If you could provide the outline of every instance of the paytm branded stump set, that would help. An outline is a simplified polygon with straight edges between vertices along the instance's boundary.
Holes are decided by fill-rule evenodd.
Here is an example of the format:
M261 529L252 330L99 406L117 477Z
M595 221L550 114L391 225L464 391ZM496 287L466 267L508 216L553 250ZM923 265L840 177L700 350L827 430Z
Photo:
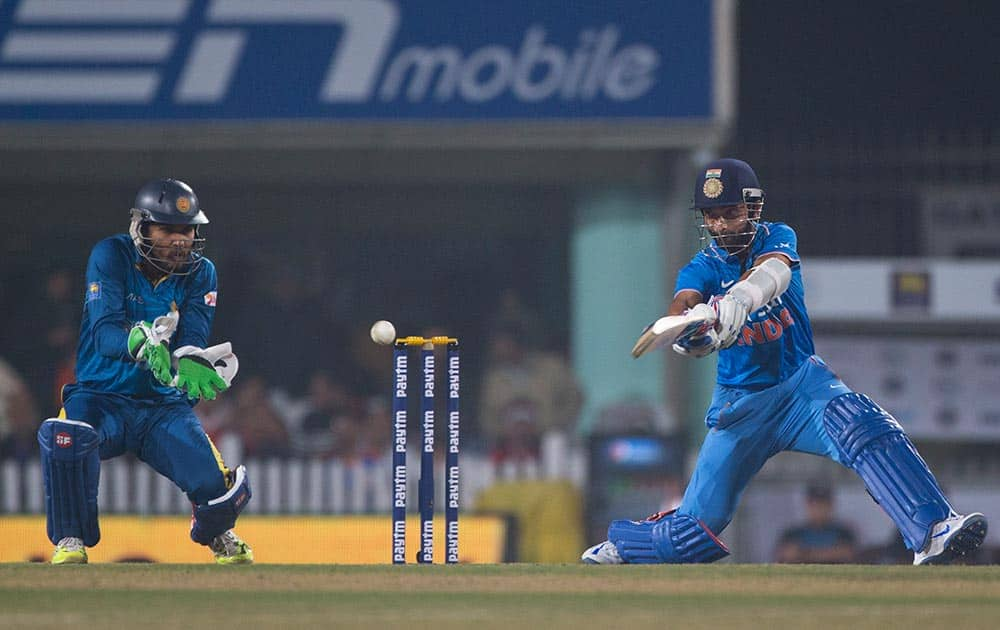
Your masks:
M411 337L396 338L393 355L393 420L392 477L393 490L392 513L392 560L394 564L406 564L407 459L408 395L408 367L411 350L418 348L422 370L420 405L421 421L420 476L418 486L418 504L420 516L420 548L416 557L418 563L432 563L434 547L434 522L435 386L435 347L446 347L448 436L445 460L445 562L450 565L458 562L459 457L460 402L460 369L458 340L450 337Z

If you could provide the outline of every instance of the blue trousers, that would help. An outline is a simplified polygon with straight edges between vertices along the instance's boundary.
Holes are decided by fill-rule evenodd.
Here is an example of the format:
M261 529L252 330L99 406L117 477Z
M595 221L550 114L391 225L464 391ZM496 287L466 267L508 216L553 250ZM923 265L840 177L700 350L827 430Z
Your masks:
M203 504L226 493L226 475L228 471L219 454L201 426L190 405L183 401L161 401L139 400L93 390L75 384L65 387L63 408L66 418L85 422L94 427L100 438L99 454L102 461L129 452L175 483L194 504Z
M797 451L823 456L841 463L837 447L824 428L824 409L832 398L852 391L831 371L819 357L815 355L808 360L787 380L773 387L757 392L717 385L705 420L710 429L701 448L695 469L677 512L694 516L718 534L730 523L741 495L749 482L769 458L783 451Z

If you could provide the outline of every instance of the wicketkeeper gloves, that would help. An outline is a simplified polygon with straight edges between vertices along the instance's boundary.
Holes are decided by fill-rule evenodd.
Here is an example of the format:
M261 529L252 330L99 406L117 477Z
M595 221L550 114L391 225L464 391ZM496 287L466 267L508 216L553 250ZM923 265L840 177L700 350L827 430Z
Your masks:
M239 368L238 359L232 351L231 344L227 342L204 349L189 345L178 348L171 357L168 344L178 325L179 315L175 310L168 314L157 318L152 322L138 322L131 328L127 341L128 352L132 359L146 364L158 382L166 386L176 387L193 400L201 399L214 400L218 394L228 389Z
M176 387L185 393L192 399L199 399L214 400L218 394L230 387L216 372L212 365L200 357L194 356L182 356L178 360Z
M170 385L173 377L171 370L171 357L166 341L159 341L154 331L154 326L152 322L139 322L132 327L127 338L127 346L129 354L135 362L143 362L147 365L157 381L164 385Z
M239 368L238 360L228 341L205 349L192 346L183 346L174 352L177 374L173 382L176 387L188 395L191 400L198 399L214 400L218 394L228 389Z

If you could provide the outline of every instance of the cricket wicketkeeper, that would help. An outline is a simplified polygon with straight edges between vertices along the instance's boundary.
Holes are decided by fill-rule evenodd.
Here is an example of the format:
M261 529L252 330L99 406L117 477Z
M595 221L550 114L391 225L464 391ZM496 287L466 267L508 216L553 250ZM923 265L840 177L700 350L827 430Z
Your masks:
M217 278L214 264L202 255L205 240L199 233L199 227L209 222L190 186L175 179L161 179L147 183L137 192L129 232L101 240L91 251L86 274L86 288L76 367L77 382L65 386L60 417L45 420L38 431L45 488L48 536L55 546L52 564L86 564L87 549L100 541L97 494L101 461L130 452L176 484L193 504L191 539L209 547L220 564L244 564L253 562L252 549L231 530L252 495L244 467L228 469L191 408L200 399L213 399L228 388L239 367L229 343L206 347L217 301Z

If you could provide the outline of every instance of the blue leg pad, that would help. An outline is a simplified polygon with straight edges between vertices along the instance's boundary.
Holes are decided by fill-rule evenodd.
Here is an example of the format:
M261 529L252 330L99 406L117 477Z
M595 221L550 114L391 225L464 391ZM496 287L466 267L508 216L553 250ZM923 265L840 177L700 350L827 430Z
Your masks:
M78 421L61 419L48 419L42 423L37 433L40 446L47 520L47 533L51 543L56 544L65 537L81 538L85 546L92 547L100 541L97 501L100 469L99 446L99 436L90 424Z
M623 560L631 564L662 563L704 563L713 562L729 555L729 550L701 521L689 515L678 514L674 512L661 512L642 521L620 520L613 521L608 531L608 538L616 547Z
M899 528L908 548L917 552L924 548L933 524L949 517L952 510L933 475L896 420L867 396L853 392L833 398L826 407L824 418L826 430L837 445L843 462L860 476L872 496Z
M215 537L233 528L239 515L248 503L252 495L248 478L244 466L239 466L233 474L233 479L229 490L223 495L204 504L195 506L190 536L196 542L203 545L209 545Z

